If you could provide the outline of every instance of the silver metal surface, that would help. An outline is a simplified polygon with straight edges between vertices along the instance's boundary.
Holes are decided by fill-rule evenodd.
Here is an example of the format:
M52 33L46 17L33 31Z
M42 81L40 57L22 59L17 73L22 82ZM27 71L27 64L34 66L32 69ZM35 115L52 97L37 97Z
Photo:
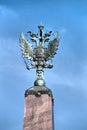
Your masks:
M34 83L34 85L39 86L45 86L44 73L44 68L51 68L53 67L52 63L49 63L49 61L53 58L56 53L56 52L58 49L59 41L58 37L58 33L57 33L54 35L51 31L44 33L43 31L44 27L42 24L38 26L39 32L40 33L34 33L30 31L27 32L28 36L29 34L30 40L30 41L25 39L25 37L23 33L21 33L20 37L19 41L20 39L20 44L22 52L22 54L24 61L26 65L26 68L29 70L33 68L36 68L36 79ZM27 59L31 61L31 65L28 65L27 61L25 60ZM33 49L32 42L35 42L36 45ZM53 40L52 38L52 36L54 36ZM48 46L45 45L49 44L48 45ZM50 40L51 38L52 40Z

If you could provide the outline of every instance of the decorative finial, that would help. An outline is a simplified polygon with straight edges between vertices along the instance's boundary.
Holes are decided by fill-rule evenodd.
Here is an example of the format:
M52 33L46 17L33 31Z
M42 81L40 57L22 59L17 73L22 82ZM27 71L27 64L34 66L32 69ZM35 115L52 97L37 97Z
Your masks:
M52 35L52 31L51 31L44 33L43 34L44 25L41 24L38 26L39 30L39 35L37 32L37 34L33 32L29 31L27 32L30 36L31 38L30 39L31 41L36 43L36 46L37 47L33 48L31 43L27 40L25 38L23 33L21 33L20 38L20 44L21 48L24 61L26 65L26 68L29 70L33 68L36 68L36 79L34 83L35 86L45 86L44 73L44 68L51 68L54 66L48 62L48 61L52 59L56 53L59 43L58 45L59 40L58 38L58 34L57 32L53 40L50 40L50 36ZM31 66L27 64L26 59L30 60L31 62ZM45 47L45 42L49 43L48 44L48 47Z
M42 30L44 29L44 25L41 23L42 24L38 25L38 27L41 31Z

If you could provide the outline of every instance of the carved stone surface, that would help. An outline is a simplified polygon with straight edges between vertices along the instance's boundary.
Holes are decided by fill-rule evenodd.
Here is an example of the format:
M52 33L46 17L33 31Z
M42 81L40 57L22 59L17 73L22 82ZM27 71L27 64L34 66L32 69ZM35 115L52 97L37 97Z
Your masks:
M23 130L52 130L52 117L53 119L52 114L52 100L51 96L50 96L47 94L42 94L41 96L29 95L26 97L25 98L24 114L24 119Z

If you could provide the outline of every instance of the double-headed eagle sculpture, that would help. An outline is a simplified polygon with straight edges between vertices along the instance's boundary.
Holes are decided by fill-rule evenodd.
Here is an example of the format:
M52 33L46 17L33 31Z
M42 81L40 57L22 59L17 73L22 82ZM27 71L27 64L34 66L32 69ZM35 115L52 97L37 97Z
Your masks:
M50 63L47 62L50 61L54 56L56 54L56 52L58 50L58 45L59 45L58 43L59 43L59 39L58 39L58 33L56 33L55 35L52 33L52 31L50 31L45 33L43 32L44 26L41 24L38 27L39 28L39 33L36 34L36 33L34 33L30 31L27 32L27 34L29 34L31 42L30 41L25 39L24 34L22 32L20 36L20 39L19 40L20 40L21 51L22 50L22 55L24 59L24 61L26 65L26 67L29 70L33 68L36 68L36 79L34 83L35 86L45 86L45 80L44 80L44 68L52 68L54 66ZM31 61L31 65L29 65L27 64L26 59L27 59ZM35 42L36 45L35 48L33 48L31 42ZM52 36L54 36L54 38L51 41L50 38L52 38ZM49 44L47 45L47 43Z

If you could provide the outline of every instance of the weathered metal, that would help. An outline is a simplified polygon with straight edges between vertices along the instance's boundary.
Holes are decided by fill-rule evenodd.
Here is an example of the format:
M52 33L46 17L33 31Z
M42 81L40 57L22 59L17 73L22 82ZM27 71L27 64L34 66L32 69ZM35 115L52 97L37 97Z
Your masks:
M44 33L43 31L44 27L42 24L38 26L39 32L40 33L34 33L30 31L26 32L29 34L30 37L31 43L30 41L26 40L23 33L21 33L20 37L19 41L20 39L20 44L22 52L22 55L24 59L25 65L26 63L26 68L29 70L33 68L36 68L36 79L34 83L35 86L45 86L44 73L44 68L52 68L53 66L53 64L52 63L48 63L48 61L52 59L56 53L56 52L58 49L59 41L58 37L58 33L57 33L54 35L51 31ZM25 59L26 58L31 61L31 65L28 65ZM37 43L36 44L35 48L33 48L31 42ZM50 40L50 39L52 36L53 34L54 36L53 40ZM46 43L48 43L48 47L47 48Z

